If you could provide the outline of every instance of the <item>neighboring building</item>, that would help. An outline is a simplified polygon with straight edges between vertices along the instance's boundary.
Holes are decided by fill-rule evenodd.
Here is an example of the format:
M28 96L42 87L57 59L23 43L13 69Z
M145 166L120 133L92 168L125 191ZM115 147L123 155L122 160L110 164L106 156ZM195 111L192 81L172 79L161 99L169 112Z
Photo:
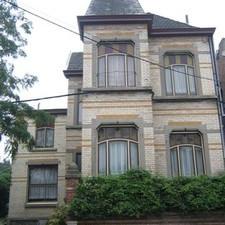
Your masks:
M132 168L141 168L167 176L195 176L204 174L215 175L224 170L224 161L221 137L219 111L214 83L211 79L215 79L215 58L213 48L213 38L214 28L201 28L195 27L150 13L145 13L137 0L92 0L85 16L79 16L78 21L84 47L84 53L72 53L68 67L63 73L69 81L68 93L86 93L81 95L68 96L68 110L54 110L50 111L55 117L55 126L37 127L31 122L29 129L36 139L36 146L31 152L21 147L13 163L9 218L12 224L37 224L37 220L45 220L51 213L55 206L60 204L72 197L78 174L76 164L80 167L82 176L95 176L121 173ZM91 41L86 36L99 42ZM155 64L148 63L147 61L155 62Z

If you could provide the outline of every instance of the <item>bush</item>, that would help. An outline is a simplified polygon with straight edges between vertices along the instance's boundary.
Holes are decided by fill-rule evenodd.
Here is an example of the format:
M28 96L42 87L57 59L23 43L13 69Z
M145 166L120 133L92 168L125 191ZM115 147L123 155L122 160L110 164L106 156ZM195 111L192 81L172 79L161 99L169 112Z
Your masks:
M49 219L47 223L47 225L66 225L66 219L68 214L69 208L69 206L65 205L63 205L55 209L54 213L53 214Z
M225 209L225 176L213 177L209 177L205 176L188 178L166 178L152 175L145 171L138 170L134 171L130 171L120 176L96 177L83 179L78 187L76 195L71 204L70 213L71 216L77 219L94 219L127 218L141 218L165 212L177 212L181 213L196 212L205 212Z

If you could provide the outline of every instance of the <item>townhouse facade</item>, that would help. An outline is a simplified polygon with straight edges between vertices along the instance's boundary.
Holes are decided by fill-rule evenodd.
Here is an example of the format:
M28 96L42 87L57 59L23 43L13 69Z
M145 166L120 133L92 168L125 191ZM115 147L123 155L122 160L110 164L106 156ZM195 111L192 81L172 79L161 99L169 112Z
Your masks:
M224 154L221 136L221 113L218 102L217 87L214 82L216 74L215 56L213 46L213 38L214 28L199 28L154 14L144 12L138 0L92 0L85 15L77 17L83 46L83 52L74 52L71 56L67 69L63 72L68 81L68 94L77 93L68 97L68 105L67 109L48 110L55 118L55 123L51 126L44 126L40 127L30 121L29 130L36 140L36 145L33 150L29 151L21 146L12 166L12 181L10 193L9 216L10 223L14 225L23 224L44 224L55 207L72 198L75 186L79 176L97 176L119 174L127 170L140 168L166 176L182 176L215 175L224 171Z

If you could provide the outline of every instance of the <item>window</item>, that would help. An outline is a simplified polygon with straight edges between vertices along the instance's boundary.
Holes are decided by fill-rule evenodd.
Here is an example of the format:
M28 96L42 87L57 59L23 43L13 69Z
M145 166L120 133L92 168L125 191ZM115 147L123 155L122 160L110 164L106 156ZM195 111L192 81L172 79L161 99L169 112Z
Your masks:
M139 167L138 139L138 133L136 127L101 127L98 132L98 171L99 175L117 174L121 174L129 169L134 169Z
M79 171L81 171L81 161L82 163L81 158L81 153L76 153L76 156L75 161L77 165Z
M28 200L31 201L51 201L57 200L57 193L58 169L57 165L42 165L40 166L30 166L29 169L29 189Z
M195 74L193 56L190 54L166 54L165 57L165 67L166 65L165 74L166 94L169 95L197 95Z
M99 45L98 52L98 87L114 87L127 86L131 87L136 85L134 58L128 55L134 55L134 48L133 44L129 42L125 43L120 42L120 43L115 42L111 43L107 42L107 43ZM119 50L120 52L116 51Z
M39 148L49 148L54 146L54 128L48 127L40 127L42 128L37 128L36 133L36 147Z
M170 135L170 152L171 168L172 176L194 176L201 175L205 174L205 170L203 153L202 140L200 133L183 132L177 133L175 132Z

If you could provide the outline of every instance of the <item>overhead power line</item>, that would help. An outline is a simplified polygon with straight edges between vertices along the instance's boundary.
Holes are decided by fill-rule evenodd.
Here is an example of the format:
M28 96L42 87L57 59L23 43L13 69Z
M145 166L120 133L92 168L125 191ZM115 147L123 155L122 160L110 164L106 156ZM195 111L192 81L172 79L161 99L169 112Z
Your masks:
M31 11L26 9L23 7L17 5L17 4L10 2L6 0L1 0L3 1L13 6L13 7L17 7L17 8L34 16L51 24L70 32L86 39L94 42L98 44L100 42L96 40L87 36L88 35L82 35L78 32L66 27L47 18L39 15L39 14L32 12ZM195 77L199 79L202 79L212 81L214 82L216 86L221 86L219 85L220 81L219 80L212 78L205 77L187 73L185 72L176 70L172 68L169 68L156 62L154 62L144 58L131 54L129 54L125 53L129 56L144 62L149 63L156 66L159 66L160 68L167 69L174 72L188 76ZM123 53L124 55L124 52L111 46L110 46L106 43L100 43L103 45L107 46L107 48L109 48L118 52L119 53ZM90 34L89 35L93 36L94 35ZM94 37L98 38L99 37L94 36ZM85 33L87 34L89 33Z

